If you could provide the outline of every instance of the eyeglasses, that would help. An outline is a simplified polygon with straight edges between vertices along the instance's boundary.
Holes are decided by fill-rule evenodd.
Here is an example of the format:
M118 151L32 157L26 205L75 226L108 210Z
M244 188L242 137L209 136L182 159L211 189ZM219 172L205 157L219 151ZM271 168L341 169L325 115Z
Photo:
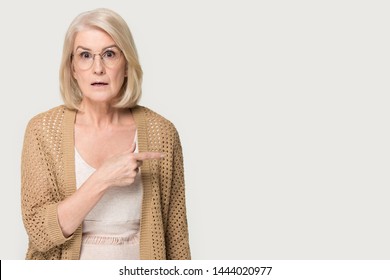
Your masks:
M73 58L75 64L79 69L83 70L87 70L91 68L95 60L95 56L98 55L100 56L101 60L106 67L110 68L114 68L118 63L121 59L121 56L122 52L119 48L115 47L111 47L107 49L106 49L100 53L96 54L93 54L89 51L84 49L76 50L75 54L72 54L72 60Z

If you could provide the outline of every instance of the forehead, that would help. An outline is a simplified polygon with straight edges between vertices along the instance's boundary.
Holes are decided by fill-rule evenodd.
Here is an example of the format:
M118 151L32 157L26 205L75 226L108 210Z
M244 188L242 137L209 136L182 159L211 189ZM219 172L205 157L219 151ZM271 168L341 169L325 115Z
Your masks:
M104 48L108 46L116 44L115 43L115 42L109 34L102 30L93 28L89 28L81 31L77 33L75 39L73 49L75 49L80 46L93 50L99 51Z

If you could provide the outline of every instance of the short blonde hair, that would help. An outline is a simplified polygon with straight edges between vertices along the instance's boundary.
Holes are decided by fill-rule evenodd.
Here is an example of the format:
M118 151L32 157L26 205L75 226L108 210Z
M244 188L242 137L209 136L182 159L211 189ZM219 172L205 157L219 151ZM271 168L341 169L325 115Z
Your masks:
M63 100L66 107L73 110L78 109L83 96L77 82L72 74L72 55L75 39L78 32L90 28L96 28L104 31L109 34L122 51L126 60L126 70L127 76L122 87L119 91L117 100L113 106L117 108L131 108L136 105L141 97L142 90L141 88L143 72L139 62L138 55L132 35L128 26L121 16L109 9L100 8L82 13L75 18L70 25L66 34L64 42L61 66L60 67L60 89Z

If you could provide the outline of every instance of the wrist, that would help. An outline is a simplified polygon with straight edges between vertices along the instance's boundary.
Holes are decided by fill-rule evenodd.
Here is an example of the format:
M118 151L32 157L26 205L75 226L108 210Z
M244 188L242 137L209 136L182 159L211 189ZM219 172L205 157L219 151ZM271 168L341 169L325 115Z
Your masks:
M93 188L94 190L99 192L100 193L104 193L110 186L109 182L101 178L100 177L97 171L95 171L89 178L88 180L90 184Z

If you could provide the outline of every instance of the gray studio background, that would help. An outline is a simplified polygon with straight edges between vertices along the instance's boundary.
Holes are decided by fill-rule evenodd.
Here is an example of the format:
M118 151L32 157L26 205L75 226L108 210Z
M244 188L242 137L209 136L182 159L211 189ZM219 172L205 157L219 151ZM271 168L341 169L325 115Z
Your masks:
M0 190L1 224L0 259L23 259L27 246L27 237L21 220L20 201L20 157L25 126L30 118L61 103L58 86L58 71L65 32L72 19L81 12L99 7L113 8L124 17L133 33L144 71L144 80L142 104L162 114L176 125L181 137L185 158L188 218L193 259L390 259L389 188L390 149L389 112L390 13L388 1L286 1L176 1L172 0L158 1L15 1L2 2L0 25L1 139L1 186Z

